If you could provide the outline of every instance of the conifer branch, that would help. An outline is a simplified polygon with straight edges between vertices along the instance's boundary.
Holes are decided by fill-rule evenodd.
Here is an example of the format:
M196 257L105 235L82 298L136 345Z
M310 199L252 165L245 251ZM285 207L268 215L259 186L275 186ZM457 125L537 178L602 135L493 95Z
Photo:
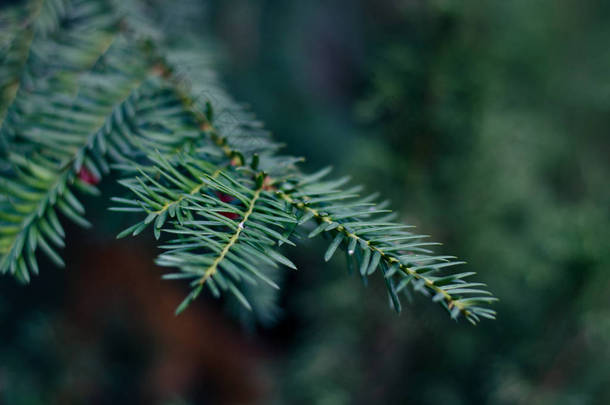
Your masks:
M254 210L255 205L260 197L262 190L262 182L261 185L256 189L252 198L249 203L248 209L244 215L242 220L236 228L234 233L223 248L219 255L214 260L210 266L199 280L200 285L204 284L206 280L213 276L216 272L219 265L225 258L229 252L229 251L237 242L248 221Z
M25 4L34 10L23 27L14 34L15 37L6 51L0 56L5 62L0 69L2 80L0 87L9 89L2 98L0 105L0 124L2 128L0 139L4 144L15 131L14 126L19 124L22 104L27 103L28 97L39 92L43 94L58 93L67 93L74 90L74 86L80 75L92 67L111 45L117 32L118 22L106 2L98 0L94 2L83 0L34 0ZM57 49L66 49L68 57L57 59L55 53ZM21 45L26 49L17 49L21 52L16 56L12 45ZM6 125L5 120L14 121L14 125Z
M114 198L115 210L143 216L140 220L120 233L119 237L139 234L150 225L163 251L156 260L159 265L179 269L164 278L189 280L192 290L176 311L180 312L206 288L215 296L228 291L246 307L251 308L246 286L262 283L279 288L271 276L280 266L297 267L277 250L283 244L294 245L295 232L317 222L309 236L325 235L332 239L324 257L328 262L340 247L345 251L349 267L357 266L364 281L380 267L393 306L400 311L399 295L408 285L443 305L456 319L460 314L473 323L496 314L486 306L495 300L480 284L465 281L474 273L452 273L449 268L460 263L451 257L434 255L424 237L407 230L375 195L360 197L361 188L342 189L348 179L326 181L327 169L308 176L295 167L301 158L278 155L279 147L252 114L232 100L209 71L210 55L195 46L166 48L162 33L131 7L135 0L112 5L105 0L95 0L92 7L84 7L85 0L46 0L51 4L71 4L50 18L51 24L34 31L24 60L24 52L11 57L11 38L0 51L1 58L16 62L0 70L0 75L7 84L0 100L1 112L6 112L0 130L4 159L0 159L0 272L9 272L26 282L38 269L35 253L39 246L56 264L64 264L55 249L63 246L64 232L57 215L59 211L79 224L87 226L82 205L72 191L96 192L94 184L113 167L124 174L120 183L128 189L131 198ZM66 43L55 64L45 47L59 38ZM38 64L29 66L29 55L36 52ZM26 86L11 87L14 80ZM114 6L122 10L120 18Z
M326 259L328 261L341 241L350 240L352 247L347 251L350 256L354 254L355 246L360 246L371 251L370 255L374 258L377 254L379 258L377 262L364 262L366 270L366 275L370 275L381 260L385 261L387 268L395 267L410 279L423 282L422 286L434 293L435 301L443 301L447 309L452 312L452 316L456 317L458 312L475 324L478 320L476 316L461 299L452 296L451 292L436 284L435 279L419 273L411 267L404 263L392 253L388 253L384 248L375 246L374 240L357 234L357 231L351 231L330 215L324 214L302 202L294 199L289 195L281 191L277 191L278 196L299 210L308 218L315 218L325 232L331 233L334 242L329 249ZM393 300L396 310L400 312L400 306ZM494 298L483 297L485 301L495 301ZM475 291L487 295L488 293L482 290ZM457 292L464 291L463 285ZM493 317L493 313L483 312ZM388 241L393 241L392 238L384 238ZM413 238L409 236L401 239Z

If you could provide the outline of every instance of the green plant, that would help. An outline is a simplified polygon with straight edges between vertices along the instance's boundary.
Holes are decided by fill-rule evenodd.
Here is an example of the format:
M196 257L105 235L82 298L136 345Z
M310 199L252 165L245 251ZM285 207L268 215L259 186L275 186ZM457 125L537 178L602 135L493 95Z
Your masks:
M378 271L386 283L391 305L400 312L399 294L411 287L445 307L454 319L461 315L473 323L496 315L487 305L497 300L479 283L469 281L472 272L452 272L452 267L463 263L450 256L435 255L428 247L434 244L397 221L386 202L377 202L377 194L363 194L359 186L348 186L349 178L328 179L329 169L306 175L296 167L301 158L280 155L280 148L254 117L225 93L210 69L214 62L208 50L185 32L171 35L155 28L138 2L117 3L101 0L49 0L28 2L5 12L2 23L6 26L1 39L2 174L0 204L0 270L26 282L39 271L36 256L39 248L58 265L65 265L57 250L64 246L64 233L58 213L85 227L84 209L74 192L98 194L95 184L112 169L121 173L128 196L113 198L115 211L129 212L140 219L118 236L137 235L150 226L163 251L156 261L160 265L179 269L164 278L189 280L192 290L176 312L180 312L207 287L215 297L227 291L249 308L248 298L243 294L243 283L277 285L269 276L271 269L281 266L296 268L278 249L284 244L293 246L303 238L321 235L331 241L323 258L330 260L339 248L345 252L348 267L366 280Z

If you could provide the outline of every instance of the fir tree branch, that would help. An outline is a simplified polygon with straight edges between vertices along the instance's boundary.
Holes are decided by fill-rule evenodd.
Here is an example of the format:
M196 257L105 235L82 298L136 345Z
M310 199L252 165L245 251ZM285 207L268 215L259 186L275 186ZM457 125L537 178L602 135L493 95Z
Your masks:
M23 23L14 21L15 31L11 32L12 36L4 52L0 56L3 62L2 75L2 82L0 85L2 89L2 96L0 106L0 127L4 119L8 108L13 102L18 92L22 82L21 77L22 72L29 58L32 42L36 35L35 22L40 16L45 4L45 0L29 1L26 8L32 9L24 12L29 12L27 17ZM59 20L63 15L65 8L61 7L55 10L54 16L57 23L52 27L52 31L59 29ZM18 19L22 7L16 7L12 11L16 14ZM46 35L50 32L38 32L38 35Z
M255 205L260 197L263 187L262 181L259 187L257 187L251 200L250 200L248 208L242 220L237 227L235 231L218 256L199 280L200 285L204 284L206 280L213 276L216 273L218 265L223 261L229 252L230 249L236 244L250 217L254 211Z
M386 262L388 267L397 266L406 275L411 277L415 280L421 280L426 288L432 291L435 295L442 298L450 311L456 308L468 319L472 319L472 313L468 309L460 300L453 297L450 292L435 284L435 280L427 277L419 273L400 261L400 260L390 253L388 253L382 248L374 246L371 239L359 235L355 232L350 231L339 221L335 220L332 216L324 214L300 201L295 200L289 195L281 191L277 191L277 194L285 201L304 213L306 215L310 215L314 218L321 224L327 224L325 232L330 232L335 235L342 234L346 240L353 240L362 246L366 246L373 254L378 254L382 260ZM353 249L348 253L353 255ZM333 228L333 224L340 224Z
M322 234L329 234L332 241L324 257L328 261L339 247L343 247L350 267L355 256L361 275L365 280L381 266L392 304L400 312L400 303L397 294L410 284L414 289L432 297L433 301L441 303L455 319L461 314L472 323L477 323L481 317L494 319L495 311L484 307L497 300L479 283L469 283L464 280L475 273L456 273L447 271L450 267L462 264L451 257L434 255L427 247L435 244L421 241L425 236L407 231L408 226L394 222L394 215L384 209L386 204L375 204L373 196L358 198L359 187L346 191L339 188L348 180L322 181L328 173L328 169L309 176L304 176L298 183L279 185L277 195L301 213L299 223L304 224L314 218L318 224L309 236L313 237Z
M110 47L115 37L118 19L112 16L111 10L105 1L97 0L93 3L82 0L39 0L22 30L16 36L19 43L23 42L22 38L30 38L16 61L12 58L11 46L2 57L10 62L3 66L1 75L11 90L3 95L0 105L0 123L2 130L0 137L5 138L9 137L13 131L5 122L15 120L17 126L21 108L19 104L27 101L28 95L40 91L68 92L73 90L74 83L82 73L88 71ZM55 50L69 48L69 57L58 57ZM99 18L105 14L111 15L104 18ZM32 60L33 52L36 57Z
M136 63L118 75L94 70L80 80L79 92L72 101L60 95L51 94L39 105L38 109L20 119L21 127L17 141L27 144L29 150L25 158L15 153L9 154L8 161L12 166L11 172L5 174L0 184L8 199L3 203L6 214L3 219L7 225L0 231L0 246L2 250L0 269L2 273L10 269L13 274L20 269L19 276L24 282L29 280L28 266L19 260L24 241L33 240L29 244L28 261L30 269L36 273L38 268L34 254L37 245L43 247L45 252L59 265L63 266L63 261L47 241L52 240L57 247L63 247L63 230L57 221L50 221L56 217L55 209L82 226L90 225L83 217L84 209L70 190L74 185L83 192L97 193L96 188L77 177L85 169L97 182L109 168L104 158L107 152L114 150L113 157L124 159L113 140L118 129L124 138L120 145L132 145L131 149L143 148L136 135L132 135L119 128L124 128L122 111L129 108L134 109L133 105L148 73ZM116 42L114 46L105 51L98 59L108 65L117 55L123 60L124 42ZM145 66L146 57L144 53L138 54L130 47L128 51ZM68 116L72 121L69 132L65 131L65 120ZM106 80L100 88L100 75ZM17 181L27 182L23 185L18 185ZM54 222L53 228L47 225Z
M347 180L325 181L326 171L306 176L295 167L300 158L278 155L279 147L249 112L233 101L208 71L210 57L195 47L183 48L180 43L167 50L161 33L127 2L121 22L104 0L96 0L92 8L79 9L85 0L57 0L71 3L64 16L56 15L49 21L56 21L34 36L27 48L44 62L52 56L43 45L62 38L67 43L55 64L29 67L29 56L17 63L21 82L31 81L32 85L2 99L8 104L0 135L10 158L2 162L8 169L0 180L0 254L0 269L27 281L31 272L39 271L34 254L38 246L59 264L63 263L53 247L62 247L64 235L56 211L85 226L84 208L72 193L73 186L92 192L96 189L79 177L85 169L96 182L110 169L109 161L127 177L119 182L129 190L133 198L114 198L119 205L112 210L143 214L143 218L118 236L137 235L151 224L157 240L165 234L157 264L180 269L164 278L189 279L192 290L176 311L181 312L205 287L215 296L227 291L250 309L245 287L262 281L272 287L278 287L269 274L280 265L295 268L294 264L276 250L283 243L294 245L291 236L300 227L307 227L311 219L318 223L309 236L324 235L333 238L324 256L328 262L339 248L345 249L349 267L357 264L364 281L380 267L394 308L400 310L399 293L409 285L443 305L455 317L462 315L475 324L481 317L494 318L495 312L485 306L495 300L480 284L464 281L473 273L453 273L446 270L459 263L449 257L432 254L422 236L407 231L374 195L359 198L360 188L342 189ZM93 18L91 31L81 31L88 18ZM78 20L64 24L73 10ZM56 29L56 35L45 37L49 29Z
M344 241L349 240L348 255L352 256L357 246L361 246L365 253L359 261L363 277L370 275L379 265L383 269L389 293L395 308L401 310L396 290L401 291L408 284L427 295L431 293L434 301L439 302L448 310L454 318L461 314L472 323L476 323L482 317L493 318L496 313L478 305L493 302L496 298L483 296L489 293L478 288L482 284L474 283L467 283L461 279L471 274L446 274L441 277L432 276L436 271L461 262L449 261L443 256L422 256L417 259L426 266L418 268L405 262L405 256L397 254L408 248L413 251L430 252L423 247L432 243L424 242L411 242L407 244L400 242L423 237L419 235L396 233L382 237L375 233L368 237L350 229L345 223L375 214L387 212L370 204L352 203L354 210L349 210L350 204L344 201L354 197L353 191L345 192L331 188L326 195L310 196L297 188L298 200L281 190L285 184L285 179L270 179L269 186L274 189L278 187L277 196L307 217L314 218L318 221L320 232L332 234L333 241L326 254L327 261L339 246L347 245ZM214 144L234 167L246 167L246 160L242 152L230 146L230 141L211 123L210 114L197 109L197 104L173 75L173 69L165 61L161 64L162 76L172 83L185 109L192 114L200 129L206 133ZM327 202L339 202L343 210L340 216L334 217L326 213L330 206L322 207L325 213L309 205L316 201ZM383 231L402 228L397 224L388 224L375 220L363 229L369 233L376 227ZM303 185L315 188L318 178L295 175ZM215 270L214 262L199 280L205 281ZM223 249L219 254L220 262L228 251Z

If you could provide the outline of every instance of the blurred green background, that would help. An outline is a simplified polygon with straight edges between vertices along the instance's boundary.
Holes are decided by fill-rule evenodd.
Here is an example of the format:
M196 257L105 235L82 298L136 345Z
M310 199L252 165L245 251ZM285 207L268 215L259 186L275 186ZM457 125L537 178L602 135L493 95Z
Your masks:
M200 326L218 349L219 357L201 361L189 355L170 356L171 368L158 367L163 341L149 324L139 321L137 310L96 299L96 283L87 294L74 294L81 273L99 265L99 255L142 253L144 260L153 256L152 245L143 240L120 245L110 241L124 219L109 220L104 201L91 201L94 231L71 229L66 261L73 264L64 272L49 268L27 288L3 278L0 290L0 404L127 403L192 404L252 403L257 404L610 404L610 100L610 2L599 0L513 0L509 1L391 0L310 1L219 0L207 2L206 14L189 16L217 40L223 57L219 73L235 97L248 103L290 153L306 157L308 170L329 165L390 198L404 220L444 243L440 251L462 257L499 298L498 320L473 327L464 322L453 323L442 310L416 295L399 317L388 308L381 282L363 287L359 279L347 276L343 257L323 265L321 243L287 251L301 269L284 280L276 323L244 326L213 300L201 299L195 311L206 311ZM160 368L173 377L184 374L188 383L171 385L156 395L150 371ZM83 322L73 309L95 305L100 316ZM224 357L243 365L241 375L221 370ZM99 333L83 337L90 324L102 325ZM243 390L241 400L227 393Z

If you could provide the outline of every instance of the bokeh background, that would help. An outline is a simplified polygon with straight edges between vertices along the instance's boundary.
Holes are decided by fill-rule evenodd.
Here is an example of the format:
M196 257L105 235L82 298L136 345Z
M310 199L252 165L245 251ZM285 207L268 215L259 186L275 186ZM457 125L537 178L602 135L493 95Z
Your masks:
M215 39L221 58L219 73L235 98L247 102L290 153L306 157L305 168L314 169L328 165L390 198L405 220L444 243L440 250L462 257L499 298L498 320L473 327L464 322L453 323L441 309L416 296L399 317L388 308L382 285L374 283L365 288L357 277L348 277L342 257L324 265L322 243L287 250L301 270L286 276L276 305L257 321L207 297L176 319L172 312L186 291L183 286L159 281L160 271L151 264L155 245L147 238L115 243L114 236L129 220L106 212L108 201L87 200L94 229L69 228L65 272L49 266L26 288L7 278L0 280L0 404L321 404L609 404L610 395L610 3L604 0L344 0L213 0L187 16L204 34ZM117 188L111 180L101 186L107 191Z

